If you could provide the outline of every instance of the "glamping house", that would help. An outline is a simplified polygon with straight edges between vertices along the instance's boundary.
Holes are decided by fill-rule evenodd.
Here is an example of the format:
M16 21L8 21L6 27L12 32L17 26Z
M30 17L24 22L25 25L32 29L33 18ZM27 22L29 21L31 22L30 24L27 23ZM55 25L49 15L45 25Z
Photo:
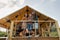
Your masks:
M1 19L0 20L0 26L5 28L8 29L8 40L59 40L60 34L59 36L59 31L58 26L59 28L57 21L39 12L33 9L28 6L25 6L25 7L13 13L12 14L5 17Z

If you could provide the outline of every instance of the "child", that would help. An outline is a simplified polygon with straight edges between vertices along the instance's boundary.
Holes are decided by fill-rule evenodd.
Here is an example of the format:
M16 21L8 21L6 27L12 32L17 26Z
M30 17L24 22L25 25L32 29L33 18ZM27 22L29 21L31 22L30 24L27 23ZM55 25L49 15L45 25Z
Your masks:
M24 20L27 20L27 15L26 13L22 19L23 20L22 24L22 29L26 29L27 25L25 21Z

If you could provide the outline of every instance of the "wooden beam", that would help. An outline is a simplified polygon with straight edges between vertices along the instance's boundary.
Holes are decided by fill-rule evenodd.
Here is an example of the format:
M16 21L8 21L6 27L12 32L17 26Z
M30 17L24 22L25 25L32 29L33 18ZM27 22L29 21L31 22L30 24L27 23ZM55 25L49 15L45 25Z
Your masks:
M38 26L39 34L41 35L40 31L41 31L40 23L38 21Z
M42 37L44 37L44 31L42 27Z
M13 29L14 23L12 20L11 23L9 35L8 40L12 40Z
M49 24L49 36L51 36L50 30L51 26L51 21Z
M47 30L48 28L48 34L50 38L50 30L51 24L48 26L46 23Z
M35 37L37 33L36 28L35 26ZM36 27L36 22L34 24Z
M51 20L46 21L42 20L14 20L14 22L24 22L22 21L27 22L31 22L29 21L34 22L56 22L54 21L49 21Z

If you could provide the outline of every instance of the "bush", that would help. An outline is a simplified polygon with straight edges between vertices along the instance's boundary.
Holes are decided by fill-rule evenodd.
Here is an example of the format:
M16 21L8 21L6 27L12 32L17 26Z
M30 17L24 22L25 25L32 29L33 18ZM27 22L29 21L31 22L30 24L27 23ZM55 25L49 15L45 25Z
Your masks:
M7 35L7 33L5 32L1 32L0 30L0 37L6 37Z

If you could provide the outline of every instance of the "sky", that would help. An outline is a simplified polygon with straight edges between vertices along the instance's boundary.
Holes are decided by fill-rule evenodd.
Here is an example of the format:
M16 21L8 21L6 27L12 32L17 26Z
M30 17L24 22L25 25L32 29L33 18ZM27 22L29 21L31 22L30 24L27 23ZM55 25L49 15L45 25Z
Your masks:
M17 0L17 1L15 0L12 1L12 0L0 0L0 19L22 8L27 5L33 8L34 9L42 13L43 14L47 15L48 16L54 19L57 20L60 26L60 0ZM13 2L13 1L15 1Z

